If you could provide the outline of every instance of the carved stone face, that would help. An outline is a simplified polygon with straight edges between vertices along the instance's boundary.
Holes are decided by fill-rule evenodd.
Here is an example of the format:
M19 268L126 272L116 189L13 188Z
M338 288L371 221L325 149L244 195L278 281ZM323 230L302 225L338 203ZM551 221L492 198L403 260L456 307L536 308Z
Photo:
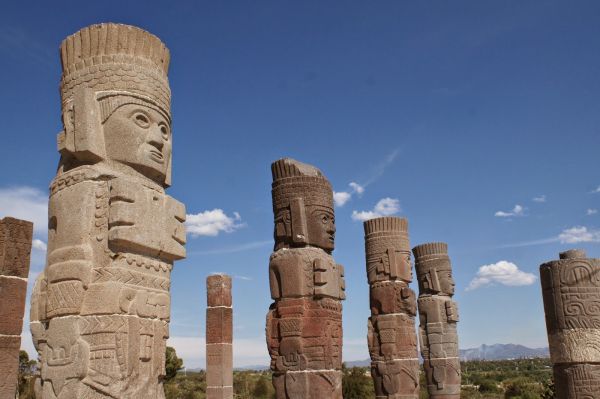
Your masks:
M443 270L437 272L440 285L440 291L449 295L453 295L455 291L455 282L453 278L450 270Z
M321 248L327 251L332 251L334 248L334 242L336 229L335 226L335 218L332 210L326 207L316 206L307 206L306 208L307 226L308 234L311 245Z
M170 125L163 115L154 109L136 104L127 104L116 109L104 124L104 132L107 158L114 160L130 166L146 176L158 182L164 182L170 160L172 147Z

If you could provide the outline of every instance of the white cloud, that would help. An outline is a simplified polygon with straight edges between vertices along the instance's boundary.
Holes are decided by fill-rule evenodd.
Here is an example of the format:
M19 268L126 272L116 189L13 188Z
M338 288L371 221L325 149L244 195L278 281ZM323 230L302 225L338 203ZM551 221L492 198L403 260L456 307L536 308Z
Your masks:
M47 228L48 212L47 208L48 198L47 194L36 188L25 186L20 187L4 188L0 189L0 217L4 217L8 216L33 222L34 224L33 228L35 233L47 236Z
M350 182L349 185L353 190L355 193L359 194L359 195L364 193L365 188L359 184L355 182Z
M32 248L41 251L46 251L47 249L47 244L43 241L39 239L33 239L32 244Z
M367 211L358 211L354 210L352 213L352 219L356 221L364 221L378 217L385 216L389 216L400 212L400 204L398 199L397 199L387 197L380 200L375 206L373 210Z
M600 186L597 187L597 188L592 191L592 193L600 193Z
M194 214L187 214L185 223L187 230L193 237L202 236L216 236L221 232L230 233L246 225L238 222L242 221L239 212L234 212L232 216L227 216L223 210L217 208Z
M596 209L587 209L586 214L589 216L594 215L598 213L598 210Z
M514 263L503 260L494 264L484 265L480 267L476 275L469 284L466 290L469 291L488 285L496 283L508 286L523 286L533 284L537 278L534 274L523 272Z
M535 197L532 199L533 201L538 203L542 203L546 202L546 195L542 195Z
M355 182L348 183L351 188L352 189L348 191L334 192L334 201L336 206L341 207L345 205L352 197L353 194L362 195L366 189L361 185Z
M343 206L349 201L351 197L351 193L347 192L334 192L333 196L334 200L336 206L342 207Z
M517 203L512 210L507 212L503 211L497 211L494 215L494 216L499 217L509 217L520 216L524 216L524 214L525 208L518 204Z
M558 237L559 241L564 244L571 244L591 242L600 242L600 231L591 229L588 230L588 228L584 226L576 226L571 228L563 230Z

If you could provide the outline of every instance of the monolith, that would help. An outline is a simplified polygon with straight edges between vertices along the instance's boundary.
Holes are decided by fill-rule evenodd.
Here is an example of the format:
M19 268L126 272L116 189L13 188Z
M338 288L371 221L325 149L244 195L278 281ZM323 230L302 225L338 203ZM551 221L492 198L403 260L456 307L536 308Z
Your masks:
M0 399L14 399L16 394L22 326L25 305L32 241L33 223L9 217L0 220Z
M370 300L371 316L368 321L368 341L371 360L371 373L377 398L419 398L419 364L417 350L417 339L415 331L416 299L414 291L408 286L412 279L411 254L408 233L408 223L406 219L394 217L381 217L364 222L367 275L370 288Z
M233 363L232 340L233 323L232 318L232 278L226 275L216 274L207 277L207 300L206 323L206 361L207 399L233 399Z
M170 313L170 276L174 261L185 257L185 206L164 193L171 181L171 152L172 146L170 92L168 81L169 51L157 37L137 27L108 23L87 27L66 38L60 46L63 73L60 87L64 130L58 134L59 163L57 174L50 185L47 258L45 270L37 279L31 302L31 333L41 361L41 383L37 388L44 399L65 398L164 398L162 383L165 373L165 351Z
M421 354L423 358L427 384L427 388L430 398L460 398L461 375L457 333L458 311L457 304L452 299L455 289L450 260L448 254L447 243L427 243L413 248L416 269L419 286L418 309L420 321L419 332Z
M329 182L318 168L285 157L272 164L272 195L275 227L274 231L275 245L269 264L270 290L273 301L267 316L266 335L277 399L315 398L328 399L342 399L341 367L342 359L342 301L345 297L344 268L335 262L331 254L334 248L335 226L332 189Z
M553 368L556 397L561 399L592 398L600 398L600 259L589 259L584 250L571 250L560 253L559 260L547 262L540 266L541 283L550 353Z

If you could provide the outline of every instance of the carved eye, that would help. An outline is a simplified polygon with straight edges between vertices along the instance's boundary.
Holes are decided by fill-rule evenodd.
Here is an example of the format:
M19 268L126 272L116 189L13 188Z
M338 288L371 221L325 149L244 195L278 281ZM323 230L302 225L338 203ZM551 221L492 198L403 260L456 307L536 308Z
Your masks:
M135 123L139 126L143 128L148 128L150 125L150 121L149 116L142 112L137 112L133 115L133 119Z
M161 122L159 125L159 126L163 140L168 141L169 139L169 128L166 123Z
M327 215L323 215L322 218L322 222L323 224L327 224L329 221L329 216Z

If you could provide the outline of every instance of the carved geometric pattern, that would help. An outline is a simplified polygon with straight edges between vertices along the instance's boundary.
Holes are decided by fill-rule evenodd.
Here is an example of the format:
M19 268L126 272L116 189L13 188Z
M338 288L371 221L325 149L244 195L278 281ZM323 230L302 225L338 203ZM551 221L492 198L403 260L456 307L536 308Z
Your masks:
M169 291L170 287L170 282L167 278L156 277L150 274L142 273L133 271L126 269L113 267L111 268L99 268L93 269L94 276L93 281L97 283L111 281L142 287L150 288L165 291Z

